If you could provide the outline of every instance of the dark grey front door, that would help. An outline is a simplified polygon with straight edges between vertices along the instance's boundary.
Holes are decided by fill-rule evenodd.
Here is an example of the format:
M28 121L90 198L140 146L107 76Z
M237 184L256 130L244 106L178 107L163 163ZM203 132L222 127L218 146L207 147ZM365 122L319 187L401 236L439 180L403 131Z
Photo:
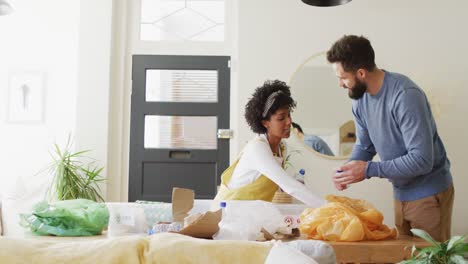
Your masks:
M153 55L133 55L132 83L130 153L129 176L129 201L141 200L170 201L173 187L193 188L198 199L214 198L220 181L220 175L229 164L229 140L217 138L218 129L229 129L229 101L230 85L229 56L175 56Z

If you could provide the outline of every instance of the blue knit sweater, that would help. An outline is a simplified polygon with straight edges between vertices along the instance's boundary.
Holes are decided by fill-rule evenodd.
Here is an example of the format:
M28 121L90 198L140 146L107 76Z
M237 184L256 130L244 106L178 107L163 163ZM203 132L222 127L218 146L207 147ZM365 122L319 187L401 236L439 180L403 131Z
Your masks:
M447 189L452 182L452 178L450 170L450 162L447 157L444 146L438 134L435 122L427 99L423 91L412 81L407 77L398 73L385 72L384 82L379 92L373 96L367 93L360 99L354 100L352 109L355 118L357 141L349 160L359 160L368 161L366 172L366 178L377 177L388 179L393 185L395 200L408 201L419 199L436 194ZM381 161L375 162L370 160L378 153Z

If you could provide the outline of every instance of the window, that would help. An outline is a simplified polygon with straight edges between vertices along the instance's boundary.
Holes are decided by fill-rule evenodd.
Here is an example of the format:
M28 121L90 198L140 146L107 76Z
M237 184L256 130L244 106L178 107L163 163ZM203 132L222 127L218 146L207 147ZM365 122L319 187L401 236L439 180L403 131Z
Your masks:
M205 41L220 42L224 41L225 9L224 4L224 0L142 0L141 9L140 34L140 39L146 41Z

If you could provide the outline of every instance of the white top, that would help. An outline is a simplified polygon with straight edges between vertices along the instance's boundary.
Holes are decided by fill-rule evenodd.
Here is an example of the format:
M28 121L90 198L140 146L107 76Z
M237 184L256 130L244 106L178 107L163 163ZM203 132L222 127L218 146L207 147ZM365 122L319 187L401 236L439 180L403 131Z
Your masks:
M281 166L283 159L282 157L275 157L272 152L266 136L263 134L257 136L247 144L242 153L239 161L235 169L227 187L233 189L244 186L253 182L262 175L266 176L287 193L309 206L315 207L319 207L325 204L325 201L311 192L305 185L297 181L284 170Z

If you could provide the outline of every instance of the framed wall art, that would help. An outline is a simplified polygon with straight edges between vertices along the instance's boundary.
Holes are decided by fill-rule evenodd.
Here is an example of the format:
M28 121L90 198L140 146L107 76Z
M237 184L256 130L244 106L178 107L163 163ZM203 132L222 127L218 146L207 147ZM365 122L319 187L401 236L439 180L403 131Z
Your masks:
M19 123L42 123L44 120L44 115L45 83L45 74L42 72L15 72L10 74L9 83L9 96L8 117L8 121L14 123L18 122Z

